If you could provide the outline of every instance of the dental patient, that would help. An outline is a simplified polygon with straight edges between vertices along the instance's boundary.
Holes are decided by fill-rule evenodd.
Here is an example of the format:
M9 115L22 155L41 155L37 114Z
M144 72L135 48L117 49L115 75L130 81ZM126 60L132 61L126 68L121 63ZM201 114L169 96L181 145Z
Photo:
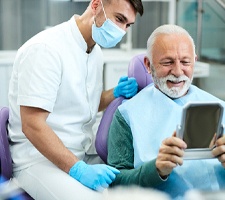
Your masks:
M155 29L147 41L147 53L144 62L148 71L152 76L154 83L149 85L139 92L136 96L120 105L115 113L109 132L108 143L108 164L120 170L120 172L111 186L122 185L137 185L156 189L168 193L172 199L182 199L185 193L193 188L201 190L214 191L225 188L225 136L220 137L215 143L216 147L212 150L212 154L216 158L208 159L184 160L184 150L188 145L181 139L176 136L176 127L180 122L183 106L190 102L200 102L204 101L211 102L219 102L225 108L225 102L210 94L200 89L192 84L194 67L197 57L195 53L195 45L193 40L189 33L181 27L174 25L163 25ZM225 125L225 118L223 115L222 122Z

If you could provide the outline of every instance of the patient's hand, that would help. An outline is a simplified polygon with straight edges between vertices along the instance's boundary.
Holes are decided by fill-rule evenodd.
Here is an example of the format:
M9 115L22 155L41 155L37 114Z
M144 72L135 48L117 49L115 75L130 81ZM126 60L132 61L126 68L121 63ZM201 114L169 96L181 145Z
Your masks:
M209 148L214 148L216 140L216 135L215 133L210 143Z
M214 156L218 158L218 159L221 163L224 168L225 168L225 136L220 137L222 138L217 139L217 141L215 143L216 147L214 148L212 152Z
M187 148L187 146L185 142L176 136L176 132L174 132L173 136L165 139L162 143L156 160L156 167L161 177L164 177L170 174L173 169L174 168L178 165L182 165L183 163L183 157L184 153L183 149Z

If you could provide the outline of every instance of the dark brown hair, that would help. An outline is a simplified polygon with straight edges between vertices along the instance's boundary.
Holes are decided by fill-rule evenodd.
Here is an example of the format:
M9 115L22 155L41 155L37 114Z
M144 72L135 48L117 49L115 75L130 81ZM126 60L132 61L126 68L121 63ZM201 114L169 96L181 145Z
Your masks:
M141 0L126 0L129 1L131 3L135 10L135 11L139 13L141 17L143 15L144 11L143 5Z
M142 5L142 0L124 0L130 3L133 7L136 12L140 14L140 16L142 16L144 12L143 3ZM113 0L104 0L105 2L109 3Z

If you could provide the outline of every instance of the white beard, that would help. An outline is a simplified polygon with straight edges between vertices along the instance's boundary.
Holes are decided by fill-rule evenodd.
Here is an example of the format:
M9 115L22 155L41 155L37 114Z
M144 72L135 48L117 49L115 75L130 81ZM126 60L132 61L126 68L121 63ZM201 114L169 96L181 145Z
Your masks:
M165 77L161 78L157 78L154 73L153 77L154 83L159 89L161 91L168 96L172 98L178 98L184 95L188 90L190 86L193 79L193 78L191 79L184 75L181 76L177 78L173 75L169 75ZM184 81L184 85L181 87L176 87L168 88L167 83L168 79L170 81L177 82Z

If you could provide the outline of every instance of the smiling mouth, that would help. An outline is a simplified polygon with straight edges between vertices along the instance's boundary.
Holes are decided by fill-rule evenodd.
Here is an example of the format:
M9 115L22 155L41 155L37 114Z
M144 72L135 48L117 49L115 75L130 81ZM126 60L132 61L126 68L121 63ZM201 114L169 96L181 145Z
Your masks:
M168 80L168 83L173 85L174 87L178 87L182 86L185 82L186 81L176 81Z

